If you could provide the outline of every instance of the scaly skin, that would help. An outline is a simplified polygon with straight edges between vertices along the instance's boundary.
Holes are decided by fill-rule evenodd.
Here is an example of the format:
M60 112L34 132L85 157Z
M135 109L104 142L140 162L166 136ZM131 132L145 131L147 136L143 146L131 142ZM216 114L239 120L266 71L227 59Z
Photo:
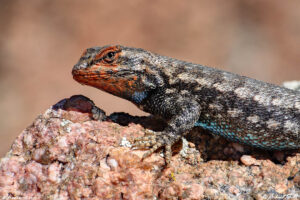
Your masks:
M230 140L269 150L298 149L300 145L299 135L300 129L300 92L288 89L246 77L208 67L179 60L155 54L142 49L132 48L117 45L113 46L96 47L87 49L74 67L72 72L74 79L83 84L92 86L130 101L144 111L160 117L166 121L168 125L162 132L136 139L134 146L141 148L150 147L149 151L143 156L146 157L161 147L165 147L166 157L166 162L169 163L171 155L171 146L196 125L209 130L214 134L223 136Z

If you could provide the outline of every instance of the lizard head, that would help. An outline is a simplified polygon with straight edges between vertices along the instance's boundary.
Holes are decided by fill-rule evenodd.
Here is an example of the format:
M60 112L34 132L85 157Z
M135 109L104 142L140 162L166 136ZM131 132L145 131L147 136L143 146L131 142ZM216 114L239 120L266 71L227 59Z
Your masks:
M139 104L143 99L147 97L149 91L156 88L160 84L162 84L163 80L156 72L150 70L150 66L154 66L149 62L154 60L150 58L155 55L142 49L131 48L117 45L115 46L109 46L88 48L88 49L84 51L79 61L73 68L72 73L75 80L82 84L92 86L115 95L132 101Z

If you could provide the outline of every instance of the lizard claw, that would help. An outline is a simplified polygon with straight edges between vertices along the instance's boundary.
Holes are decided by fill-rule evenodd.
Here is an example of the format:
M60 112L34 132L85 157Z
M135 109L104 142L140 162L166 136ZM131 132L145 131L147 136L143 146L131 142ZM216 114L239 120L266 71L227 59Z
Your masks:
M164 147L165 151L165 161L167 165L170 163L171 158L172 154L172 150L171 148L173 144L177 141L177 137L174 141L174 138L170 137L170 134L163 132L159 132L147 131L145 135L145 136L137 138L134 140L133 147L137 147L137 149L142 149L146 147L150 147L148 151L143 155L142 160L146 158L152 154L154 152L160 148Z
M161 136L162 135L161 132L155 132L147 130L145 133L145 136L140 137L136 138L135 138L134 142L133 147L137 147L141 149L141 148L154 146L158 144Z

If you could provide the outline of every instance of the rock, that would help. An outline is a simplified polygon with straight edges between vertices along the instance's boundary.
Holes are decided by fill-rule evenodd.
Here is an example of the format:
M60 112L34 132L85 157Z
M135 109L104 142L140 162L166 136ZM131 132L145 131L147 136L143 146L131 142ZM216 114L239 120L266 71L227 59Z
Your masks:
M259 165L259 163L256 159L251 156L247 155L243 155L240 160L241 160L242 163L247 166L254 165Z
M293 181L293 177L300 170L299 165L300 155L295 152L288 153L284 152L281 157L286 159L282 164L275 164L270 153L248 147L236 148L236 144L227 141L219 137L213 137L197 127L187 137L188 141L175 145L171 165L166 168L163 157L158 152L141 162L141 157L145 151L130 149L132 141L136 138L144 135L145 127L152 127L156 130L162 129L160 125L155 126L155 118L133 117L123 113L116 113L107 117L103 111L97 109L97 121L91 119L95 106L91 100L82 96L76 96L69 99L64 99L41 115L36 120L16 138L9 152L0 160L0 199L78 199L82 198L95 199L222 199L283 198L296 198L300 196L299 175ZM238 162L241 158L243 163ZM256 165L259 159L259 166Z

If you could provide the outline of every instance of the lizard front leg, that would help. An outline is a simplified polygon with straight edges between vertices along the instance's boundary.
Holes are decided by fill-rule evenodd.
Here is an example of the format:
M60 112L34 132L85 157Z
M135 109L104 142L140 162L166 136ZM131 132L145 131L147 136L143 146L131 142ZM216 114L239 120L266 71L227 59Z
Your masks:
M172 152L171 148L173 144L180 140L188 131L194 127L194 125L199 118L200 114L200 105L196 101L192 101L189 99L181 101L175 106L178 108L176 113L168 120L168 124L166 128L161 132L154 132L150 136L149 134L142 137L136 138L134 142L133 147L137 147L139 149L146 148L144 147L151 148L143 155L143 159L151 155L155 151L163 146L165 149L165 159L167 166L170 162L171 156L172 156Z

